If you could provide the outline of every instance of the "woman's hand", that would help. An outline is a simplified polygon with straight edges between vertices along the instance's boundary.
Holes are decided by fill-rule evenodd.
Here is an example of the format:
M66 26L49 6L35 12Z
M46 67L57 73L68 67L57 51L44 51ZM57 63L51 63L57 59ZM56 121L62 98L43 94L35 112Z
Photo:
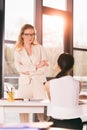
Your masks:
M44 66L48 66L49 65L47 60L42 60L39 62L40 63L36 65L36 69L40 68Z
M26 72L22 72L22 74L27 75L31 74L28 72L30 71L24 71ZM23 65L22 62L19 62L20 65Z

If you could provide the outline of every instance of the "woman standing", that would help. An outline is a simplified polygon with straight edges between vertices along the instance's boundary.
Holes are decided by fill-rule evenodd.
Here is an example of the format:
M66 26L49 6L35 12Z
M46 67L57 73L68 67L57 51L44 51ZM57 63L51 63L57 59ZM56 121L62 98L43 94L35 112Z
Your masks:
M47 99L46 91L45 90L44 86L44 82L46 82L46 78L45 73L47 71L48 65L47 57L46 57L44 48L39 44L37 42L36 37L36 33L35 29L32 25L28 24L26 24L21 28L17 43L16 44L14 56L15 66L20 75L19 81L18 92L18 96L19 98L28 99L34 98L37 99ZM28 114L20 114L21 120L21 122L27 122L28 120Z

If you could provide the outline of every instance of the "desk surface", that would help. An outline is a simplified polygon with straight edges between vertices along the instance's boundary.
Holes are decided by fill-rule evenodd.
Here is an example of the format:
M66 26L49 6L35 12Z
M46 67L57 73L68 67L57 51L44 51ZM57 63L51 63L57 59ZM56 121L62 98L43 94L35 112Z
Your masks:
M49 104L49 100L36 100L26 101L18 100L10 101L4 100L0 100L0 106L47 106Z
M46 106L50 103L49 100L36 99L28 100L30 101L26 100L19 100L21 99L17 100L19 99L13 101L3 100L5 99L0 99L0 106L5 106L10 105L14 106L15 104L17 106L24 105L22 106L27 105L25 106L29 105L27 106L32 105L42 105L40 106L44 105L42 106L46 105ZM87 106L87 98L80 98L79 101L79 105L85 105L86 104Z

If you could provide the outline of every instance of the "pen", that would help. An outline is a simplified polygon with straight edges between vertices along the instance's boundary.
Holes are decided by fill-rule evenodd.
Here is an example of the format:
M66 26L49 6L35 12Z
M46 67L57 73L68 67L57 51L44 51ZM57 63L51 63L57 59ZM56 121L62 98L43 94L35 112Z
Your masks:
M13 88L11 88L11 92L13 92Z

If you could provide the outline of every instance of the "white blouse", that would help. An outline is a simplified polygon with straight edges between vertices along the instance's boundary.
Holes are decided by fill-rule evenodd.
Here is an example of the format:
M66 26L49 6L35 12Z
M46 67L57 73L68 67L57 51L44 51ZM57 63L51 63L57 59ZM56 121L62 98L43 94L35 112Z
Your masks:
M49 115L56 119L69 119L77 117L80 117L81 113L80 107L78 106L79 90L79 81L75 80L72 76L65 76L63 77L51 80L50 83L50 91L51 99L51 103L48 108L48 115Z

